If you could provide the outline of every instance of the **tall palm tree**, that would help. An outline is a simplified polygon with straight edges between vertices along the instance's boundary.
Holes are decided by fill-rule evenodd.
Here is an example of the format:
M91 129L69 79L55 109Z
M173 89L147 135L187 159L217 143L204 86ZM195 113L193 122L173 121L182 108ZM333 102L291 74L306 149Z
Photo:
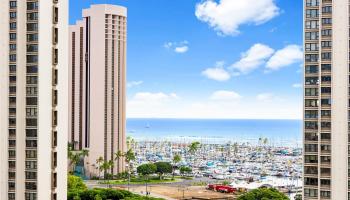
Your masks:
M129 189L130 182L131 176L131 171L133 167L132 162L136 160L136 158L135 154L132 149L129 149L128 151L124 153L120 151L116 152L115 155L115 159L118 160L122 157L124 157L125 161L128 165L128 191Z
M99 174L99 179L101 177L102 165L102 164L104 161L103 157L101 155L96 161L97 166L98 164Z
M180 155L178 154L176 154L173 158L173 178L174 180L175 172L175 166L180 162L181 162L182 159Z
M192 142L189 147L189 151L191 154L195 154L198 150L200 146L200 143L198 142Z

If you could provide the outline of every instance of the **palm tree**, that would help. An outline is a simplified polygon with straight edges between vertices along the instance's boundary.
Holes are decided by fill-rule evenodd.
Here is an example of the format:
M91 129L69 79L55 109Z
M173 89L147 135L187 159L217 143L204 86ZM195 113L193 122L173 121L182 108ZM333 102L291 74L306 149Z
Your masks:
M96 161L97 166L98 164L99 174L99 179L101 177L102 165L102 164L104 161L103 157L101 155Z
M123 153L120 151L116 152L115 155L115 160L119 160L122 157L124 157L125 161L128 165L128 191L129 189L130 182L131 176L130 178L131 174L131 171L133 166L132 165L132 161L136 160L136 158L135 153L131 150L133 149L129 149L127 152Z
M173 178L174 180L175 172L175 167L177 164L177 163L181 162L182 159L180 155L178 154L176 154L173 158Z
M198 150L200 146L200 143L198 142L192 142L189 147L189 151L191 154L195 154Z

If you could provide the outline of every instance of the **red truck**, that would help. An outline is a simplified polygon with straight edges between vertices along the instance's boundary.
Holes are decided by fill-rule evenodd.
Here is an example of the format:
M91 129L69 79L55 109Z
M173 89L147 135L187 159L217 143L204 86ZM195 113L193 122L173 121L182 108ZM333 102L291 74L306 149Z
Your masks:
M221 185L209 184L208 186L207 184L207 189L210 190L212 190L224 193L232 193L236 192L236 188L234 188L230 186L225 185Z

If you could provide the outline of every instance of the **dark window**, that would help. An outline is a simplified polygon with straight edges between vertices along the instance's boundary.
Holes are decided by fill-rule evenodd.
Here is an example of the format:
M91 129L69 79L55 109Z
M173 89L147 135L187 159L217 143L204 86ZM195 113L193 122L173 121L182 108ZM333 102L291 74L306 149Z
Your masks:
M26 137L37 137L37 130L35 129L26 129Z
M309 65L305 66L305 73L307 74L314 73L318 73L318 66L316 65Z
M35 140L26 140L26 147L37 147L37 141Z
M26 105L37 105L37 97L27 97L26 100Z
M305 57L306 62L318 62L319 58L318 54L306 54Z
M317 186L318 184L318 179L316 178L310 178L306 177L304 180L304 184L307 185L312 185Z
M330 6L323 6L322 9L322 13L332 13L332 7Z
M34 65L35 66L27 66L27 73L38 73L38 66Z
M38 2L28 2L27 5L27 10L37 10L38 8Z

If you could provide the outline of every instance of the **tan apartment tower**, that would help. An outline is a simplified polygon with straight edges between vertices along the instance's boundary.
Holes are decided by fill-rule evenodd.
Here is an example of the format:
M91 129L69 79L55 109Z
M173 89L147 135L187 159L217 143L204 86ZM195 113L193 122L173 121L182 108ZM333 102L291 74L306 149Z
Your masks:
M0 200L65 200L67 195L67 151L68 117L68 0L1 0L0 13L0 102Z
M125 106L126 84L126 50L127 28L127 8L115 5L99 4L83 10L83 19L70 26L70 56L69 67L70 75L69 79L70 83L69 106L70 113L69 122L69 140L73 145L76 150L80 150L85 149L89 150L89 156L84 160L85 176L93 176L98 174L97 165L96 161L100 156L106 161L115 160L115 153L119 151L125 152L126 148L125 126L126 126ZM121 158L120 161L115 161L113 173L124 171L124 163Z
M303 176L304 182L303 195L305 200L312 199L321 199L344 200L350 199L350 167L349 158L350 154L349 143L350 139L349 134L349 53L349 0L304 0L304 30L305 60L304 71L304 172Z

